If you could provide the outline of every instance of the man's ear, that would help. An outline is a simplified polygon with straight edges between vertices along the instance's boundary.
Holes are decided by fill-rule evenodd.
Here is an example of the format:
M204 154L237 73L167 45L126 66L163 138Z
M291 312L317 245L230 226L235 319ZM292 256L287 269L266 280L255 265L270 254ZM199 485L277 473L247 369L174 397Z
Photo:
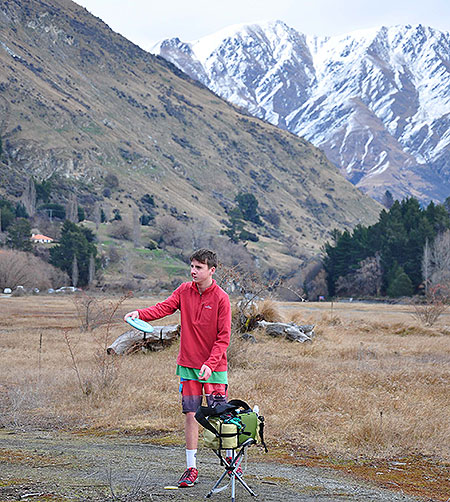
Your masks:
M215 268L214 266L210 268L211 272L211 276L212 275L215 273L216 267Z

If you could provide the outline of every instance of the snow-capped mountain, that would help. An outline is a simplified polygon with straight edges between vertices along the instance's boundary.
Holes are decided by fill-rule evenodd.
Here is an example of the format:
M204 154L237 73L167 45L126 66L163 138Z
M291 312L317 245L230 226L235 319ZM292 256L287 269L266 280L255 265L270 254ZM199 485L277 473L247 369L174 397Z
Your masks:
M387 188L397 199L412 195L426 202L432 199L441 201L450 194L450 34L419 25L387 27L354 32L344 36L323 38L303 35L280 21L270 23L234 26L189 44L176 38L161 41L153 50L208 87L218 95L257 116L307 139L323 150L349 180L375 198L381 199Z

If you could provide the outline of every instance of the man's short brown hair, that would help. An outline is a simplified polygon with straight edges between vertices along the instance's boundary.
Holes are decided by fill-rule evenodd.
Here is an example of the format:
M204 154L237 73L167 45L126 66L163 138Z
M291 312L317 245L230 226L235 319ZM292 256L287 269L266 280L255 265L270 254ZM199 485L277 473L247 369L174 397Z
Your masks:
M194 259L195 260L201 263L206 263L209 269L213 267L217 268L218 260L217 256L215 252L208 249L202 249L204 248L196 250L191 256L190 259L191 263Z

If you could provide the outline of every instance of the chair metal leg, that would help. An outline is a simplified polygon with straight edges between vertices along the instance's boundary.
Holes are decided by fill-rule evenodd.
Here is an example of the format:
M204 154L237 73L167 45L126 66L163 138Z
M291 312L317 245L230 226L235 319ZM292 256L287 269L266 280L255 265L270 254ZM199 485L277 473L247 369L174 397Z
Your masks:
M219 478L205 498L210 498L214 493L218 493L227 488L230 483L231 485L231 498L232 502L235 502L236 498L236 479L247 491L251 496L257 497L257 495L248 485L244 480L241 474L236 473L237 469L240 465L245 452L245 448L254 443L254 440L247 440L241 447L237 455L232 457L231 462L228 463L222 456L220 450L213 450L215 454L220 458L221 464L225 464L225 471ZM230 477L230 482L226 485L220 488L218 488L220 484L228 474Z

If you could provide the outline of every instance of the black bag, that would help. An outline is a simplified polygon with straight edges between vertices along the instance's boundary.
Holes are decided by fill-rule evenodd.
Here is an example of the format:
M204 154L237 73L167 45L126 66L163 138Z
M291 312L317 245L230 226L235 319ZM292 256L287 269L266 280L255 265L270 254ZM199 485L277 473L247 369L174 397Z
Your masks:
M264 417L260 416L250 408L248 404L241 400L235 399L228 402L216 402L211 406L200 406L195 415L196 420L204 427L203 437L205 446L216 450L225 449L234 449L244 443L247 439L251 438L262 444L267 452L267 448L265 444L263 435L264 425Z

